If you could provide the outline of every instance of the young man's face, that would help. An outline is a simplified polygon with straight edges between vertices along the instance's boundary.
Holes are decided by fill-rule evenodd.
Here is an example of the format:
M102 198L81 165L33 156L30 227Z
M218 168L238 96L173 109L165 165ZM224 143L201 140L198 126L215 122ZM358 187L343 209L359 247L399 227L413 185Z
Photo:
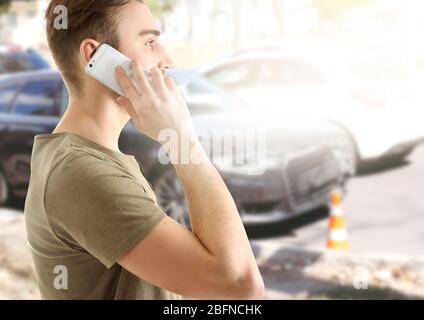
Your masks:
M153 34L160 31L153 16L148 6L140 2L134 1L122 8L120 22L118 28L118 32L120 40L120 51L131 59L138 61L145 70L150 71L152 67L157 67L160 69L171 67L172 62L165 50L159 42L159 34Z

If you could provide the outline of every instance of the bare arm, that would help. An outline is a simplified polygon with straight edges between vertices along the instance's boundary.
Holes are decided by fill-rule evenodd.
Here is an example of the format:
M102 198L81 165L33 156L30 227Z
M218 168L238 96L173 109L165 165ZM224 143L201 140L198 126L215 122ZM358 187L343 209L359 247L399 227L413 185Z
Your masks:
M201 241L203 245L214 257L220 261L230 275L236 277L240 275L249 275L255 278L260 278L260 274L258 270L254 256L252 252L248 238L239 214L233 199L229 191L221 177L204 152L201 152L202 159L201 164L193 165L178 164L174 166L185 191L189 206L190 218L194 235ZM202 151L201 147L197 147Z
M195 134L187 107L174 82L168 77L164 78L156 67L152 74L155 90L152 89L139 65L132 64L137 88L133 86L124 73L117 73L122 89L129 99L121 97L117 101L130 115L134 124L140 131L157 140L162 129L171 129L181 135L182 129L189 129L191 145L197 148L199 164L173 164L184 189L189 206L190 216L193 233L167 217L158 224L151 233L121 259L120 263L131 272L160 286L178 293L196 298L229 298L240 299L257 298L263 295L264 285L241 220L233 199L219 174L204 152ZM175 151L167 150L170 155Z

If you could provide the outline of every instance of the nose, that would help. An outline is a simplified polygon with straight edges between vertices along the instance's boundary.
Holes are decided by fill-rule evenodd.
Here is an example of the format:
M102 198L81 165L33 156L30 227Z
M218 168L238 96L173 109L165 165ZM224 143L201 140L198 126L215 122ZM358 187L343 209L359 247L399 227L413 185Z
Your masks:
M160 60L158 68L161 69L168 69L172 67L173 66L173 62L172 60L167 53L163 47L162 47Z

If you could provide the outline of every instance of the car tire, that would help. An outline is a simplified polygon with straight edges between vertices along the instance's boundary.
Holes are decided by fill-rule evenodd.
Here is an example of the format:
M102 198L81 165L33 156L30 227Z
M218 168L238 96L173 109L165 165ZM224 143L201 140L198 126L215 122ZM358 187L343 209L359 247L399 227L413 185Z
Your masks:
M190 230L191 230L191 225L188 207L183 189L173 167L167 166L160 166L155 170L152 180L152 188L156 196L158 205L167 215Z
M9 200L10 196L10 189L6 178L4 173L2 169L0 167L0 207L1 207L7 204Z

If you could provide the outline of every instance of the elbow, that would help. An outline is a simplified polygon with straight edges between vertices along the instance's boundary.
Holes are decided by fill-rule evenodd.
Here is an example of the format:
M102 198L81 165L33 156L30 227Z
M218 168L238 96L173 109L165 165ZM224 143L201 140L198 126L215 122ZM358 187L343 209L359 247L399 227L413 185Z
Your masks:
M255 285L254 290L250 291L250 295L248 299L256 300L259 299L264 299L265 293L265 285L263 280L261 276L259 276Z
M220 299L248 300L263 299L265 292L265 285L257 265L254 263L249 266L240 267L236 269L227 267L223 269L221 264L218 271L213 274L220 275L218 281L214 281L215 287L219 282L219 290L218 288Z
M251 300L260 299L264 297L265 291L265 287L264 282L256 266L253 270L244 273L236 277L234 277L232 281L229 281L230 287L227 287L227 294L230 294L229 299L246 300Z
M239 283L240 299L249 300L262 299L265 293L265 287L264 282L261 275L257 269L255 271L250 273L239 279Z

